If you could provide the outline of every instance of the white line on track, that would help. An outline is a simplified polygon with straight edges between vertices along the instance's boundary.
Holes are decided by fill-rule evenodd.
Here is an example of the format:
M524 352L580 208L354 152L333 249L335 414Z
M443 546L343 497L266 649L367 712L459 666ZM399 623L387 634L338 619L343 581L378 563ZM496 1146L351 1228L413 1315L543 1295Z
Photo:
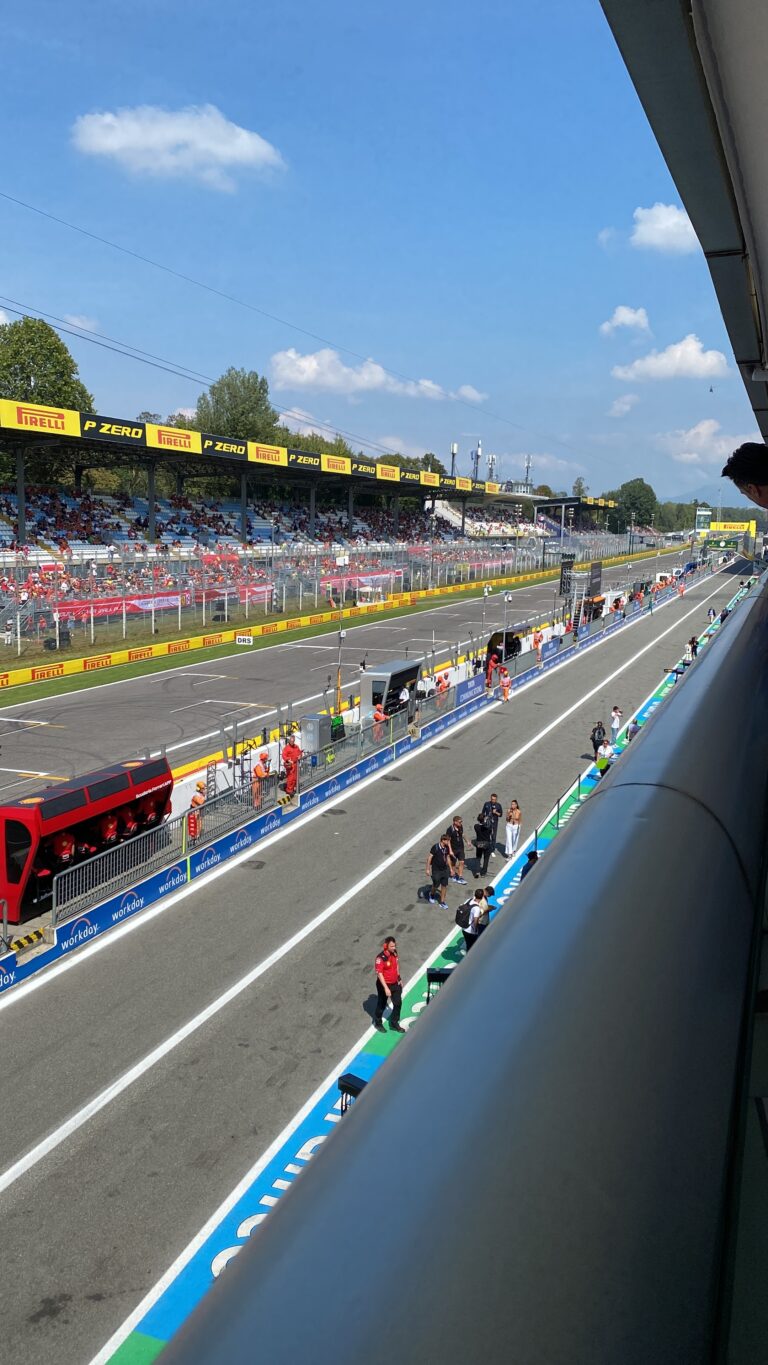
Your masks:
M681 625L722 589L722 583L664 630L614 669L472 786L467 788L357 882L253 968L40 1141L0 1175L0 1194L7 1190L202 1027L219 1014L279 962L356 897L415 846L428 838L440 824L498 777L587 702ZM96 952L114 943L121 934L146 924L156 911L164 911L253 855L252 847L141 915L136 921L113 931L65 961L50 968L38 978L19 986L0 1002L1 1012ZM400 766L446 738L443 733L390 766ZM303 821L296 820L260 845L260 850L286 836ZM498 702L453 727L453 733L500 706ZM342 795L345 802L381 775L376 774ZM304 818L311 821L330 808L330 803L323 803Z

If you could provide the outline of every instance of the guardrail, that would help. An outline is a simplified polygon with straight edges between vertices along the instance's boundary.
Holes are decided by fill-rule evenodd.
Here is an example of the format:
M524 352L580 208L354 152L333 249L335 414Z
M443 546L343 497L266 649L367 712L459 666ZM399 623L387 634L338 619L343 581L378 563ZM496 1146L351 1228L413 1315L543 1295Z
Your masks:
M312 1173L281 1199L165 1353L169 1365L202 1360L247 1365L256 1339L272 1364L350 1365L433 1359L456 1365L478 1358L478 1324L467 1298L468 1267L476 1267L482 1302L482 1349L486 1359L624 1365L721 1359L734 1231L728 1198L736 1187L746 1112L745 1075L765 886L768 673L762 643L768 631L768 593L761 584L685 679L685 706L662 707L543 861L516 894L514 915L498 916L450 984L429 1007L393 1065L385 1065L312 1161ZM387 1213L378 1219L371 1253L370 1192L383 1186ZM383 1332L370 1332L371 1312L383 1301L396 1305ZM723 714L739 716L740 743L722 722ZM440 1231L450 1212L450 1237Z
M237 828L257 813L271 810L279 803L277 774L256 785L237 785L211 799L195 813L196 834L190 834L189 811L160 826L55 875L53 880L51 917L53 925L80 913L120 890L130 888L137 878L170 866L223 833ZM405 739L411 724L419 728L440 715L449 716L465 698L465 684L461 683L433 696L419 699L409 710L398 713L384 721L352 729L345 737L311 755L304 755L300 762L297 795L305 793L337 771L351 767L367 755ZM549 668L574 649L579 649L618 625L622 619L610 614L581 627L577 641L572 632L555 637L560 645L539 663L530 651L506 662L514 682L540 668ZM669 589L657 595L658 604L668 599L677 589ZM637 615L643 606L638 602L628 616Z

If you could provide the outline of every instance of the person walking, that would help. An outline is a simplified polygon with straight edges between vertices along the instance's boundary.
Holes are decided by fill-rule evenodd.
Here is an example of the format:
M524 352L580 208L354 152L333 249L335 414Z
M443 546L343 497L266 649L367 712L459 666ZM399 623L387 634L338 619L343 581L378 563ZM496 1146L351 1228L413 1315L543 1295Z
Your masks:
M610 721L611 737L611 741L614 746L617 744L619 732L621 725L623 714L618 706L614 705L612 709Z
M714 622L717 614L714 607L710 606L707 613L708 621L710 625Z
M630 722L627 728L627 741L631 742L640 731L640 727L637 718L633 718Z
M594 725L590 734L590 739L593 749L593 756L596 761L598 749L605 739L606 733L602 720L598 720Z
M467 885L464 875L465 857L465 847L463 821L460 815L455 815L450 826L446 832L450 845L451 852L453 856L453 865L450 874L450 879L453 883Z
M454 861L449 837L447 833L440 836L440 840L430 848L426 863L426 875L432 879L432 889L428 897L429 903L445 907L448 882Z
M484 810L479 813L474 828L475 836L474 843L477 855L474 875L475 879L486 875L493 845L493 835L490 817L486 816Z
M508 859L517 851L521 829L521 810L517 801L512 799L506 813L505 832L505 855Z
M396 940L391 935L383 940L382 946L375 960L374 968L376 977L377 1003L374 1018L374 1026L378 1032L385 1032L383 1017L387 1004L391 1003L392 1011L389 1021L389 1030L399 1033L406 1032L400 1024L400 1018L402 999L402 986Z
M488 909L483 889L477 889L469 901L463 903L456 912L456 923L461 928L467 953L473 947L480 934L480 921Z
M491 851L490 856L495 857L498 832L498 825L503 813L503 809L499 801L495 791L484 804L482 810L483 816L489 821L491 829Z
M693 660L696 660L698 653L699 646L697 637L694 634L690 639L689 643Z

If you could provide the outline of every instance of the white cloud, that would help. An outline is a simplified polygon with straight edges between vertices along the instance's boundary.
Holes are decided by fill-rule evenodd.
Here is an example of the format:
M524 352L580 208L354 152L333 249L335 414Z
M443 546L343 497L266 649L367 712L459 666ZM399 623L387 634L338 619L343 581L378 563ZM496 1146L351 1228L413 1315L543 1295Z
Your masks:
M319 423L319 419L314 418L312 414L298 407L294 407L289 411L283 411L280 415L280 423L297 434L306 435L319 434L319 425L326 431L328 423Z
M436 401L460 397L468 401L481 402L486 396L472 386L464 385L453 394L430 379L402 380L391 374L371 358L350 366L344 362L337 351L326 347L313 353L301 354L293 347L273 355L271 361L273 385L275 389L306 389L341 394L352 397L374 392L381 392Z
M722 352L715 350L704 350L700 339L694 334L688 334L682 341L670 345L662 351L655 350L626 366L615 366L610 373L615 378L625 380L662 380L684 378L706 379L719 378L729 374L726 358Z
M0 326L10 324L11 320L9 316L4 310L0 309Z
M615 228L609 226L602 229L598 232L597 237L598 244L604 249L607 249L613 242L617 235Z
M410 442L398 436L385 435L378 438L377 445L383 446L393 454L400 454L407 457L421 458L425 453L424 445Z
M260 171L279 168L283 163L279 152L261 136L228 120L217 107L209 104L174 111L147 105L120 109L115 112L93 113L77 117L72 129L72 141L83 154L110 158L132 173L190 179L215 190L230 191L235 189L234 173L245 170Z
M73 315L65 314L64 319L67 323L76 328L83 330L94 331L98 330L99 324L96 320L86 315Z
M620 327L642 332L650 333L650 328L648 316L646 309L642 307L636 309L625 305L618 305L610 318L602 323L599 328L600 335L610 336Z
M173 416L182 416L190 419L196 416L196 407L180 407L180 408L175 409Z
M635 225L630 236L631 245L636 248L653 250L668 254L690 254L699 249L699 243L687 213L676 205L669 205L657 202L650 208L636 207L633 216Z
M724 432L720 423L711 417L702 420L689 429L680 429L658 435L655 440L659 448L670 454L675 462L704 469L710 466L721 466L737 446L747 441L760 440L759 434L755 431L747 434L735 435Z
M452 396L456 398L471 402L479 403L487 400L488 394L477 390L474 386L465 384L460 386Z
M609 408L608 413L609 416L619 418L627 415L629 412L639 401L638 395L631 393L627 393L616 398Z

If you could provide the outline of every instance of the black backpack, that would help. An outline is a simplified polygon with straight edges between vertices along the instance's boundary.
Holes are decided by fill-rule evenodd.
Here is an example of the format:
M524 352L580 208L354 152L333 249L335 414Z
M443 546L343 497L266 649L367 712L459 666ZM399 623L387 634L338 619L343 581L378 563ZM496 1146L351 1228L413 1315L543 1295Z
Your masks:
M456 925L462 929L468 929L470 924L471 913L474 903L474 899L470 899L460 905L456 911L455 920Z

